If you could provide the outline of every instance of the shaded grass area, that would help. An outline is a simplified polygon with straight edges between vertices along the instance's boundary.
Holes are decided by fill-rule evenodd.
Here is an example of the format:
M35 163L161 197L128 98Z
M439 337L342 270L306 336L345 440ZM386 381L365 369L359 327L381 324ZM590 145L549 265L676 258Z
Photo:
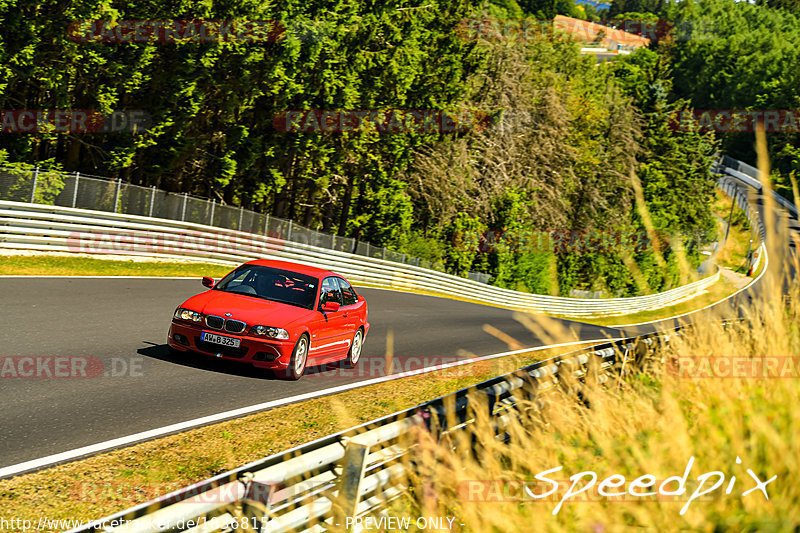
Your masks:
M80 276L153 276L176 277L222 277L230 271L233 267L219 264L188 262L147 261L128 259L110 259L79 256L45 255L0 255L0 275Z
M731 282L722 277L704 293L682 302L671 306L630 314L607 317L579 318L583 322L603 326L612 326L660 320L696 311L720 301L739 290Z
M3 516L37 521L41 515L51 519L74 519L93 520L144 502L244 464L348 428L413 406L567 350L547 350L476 363L362 388L274 409L269 411L185 432L0 482L0 507Z
M716 254L715 259L718 265L731 268L734 272L746 274L745 266L752 233L750 224L743 210L736 206L731 213L731 209L734 203L732 199L717 189L712 211L726 222L731 221L728 237ZM719 230L723 238L726 231L725 225L719 222Z

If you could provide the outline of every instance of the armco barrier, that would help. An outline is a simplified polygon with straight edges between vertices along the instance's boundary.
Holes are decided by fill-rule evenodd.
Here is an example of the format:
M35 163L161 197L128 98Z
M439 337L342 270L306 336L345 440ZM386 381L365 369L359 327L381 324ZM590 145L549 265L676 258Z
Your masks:
M736 159L723 155L720 159L719 168L722 173L726 175L734 178L740 182L760 192L762 188L759 178L759 173L758 169ZM787 200L773 190L772 193L773 199L785 209L791 217L797 219L799 214L798 209L793 203Z
M601 383L625 374L646 360L673 337L682 333L682 327L671 331L616 340L554 357L420 405L257 461L68 532L138 532L184 531L212 533L236 530L244 525L263 533L291 531L321 532L346 519L377 513L406 490L416 444L415 432L427 432L439 440L470 430L478 416L488 417L495 429L495 439L507 439L504 428L521 410L534 407L539 396L559 385L574 386L592 375ZM757 212L743 207L754 224L759 224ZM735 193L735 184L721 184Z
M590 317L629 314L663 307L701 293L719 280L719 272L698 281L660 293L628 298L584 299L535 295L494 287L437 271L375 257L358 255L337 250L335 238L331 238L331 248L310 245L258 234L187 222L138 215L18 202L0 201L0 248L151 256L177 259L188 258L233 265L255 258L268 257L299 261L337 271L363 285L425 292L431 294L452 296L513 309L567 316ZM747 197L735 184L760 188L760 183L738 170L753 172L753 168L724 155L717 167L722 172L717 185L733 196L752 221L759 221L754 211L747 206ZM789 201L787 209L796 214L796 209ZM759 227L759 233L763 241L763 228Z
M387 248L374 246L367 242L305 227L290 220L181 193L173 193L151 187L144 187L116 180L73 172L69 173L33 168L24 169L0 166L0 200L37 203L62 207L69 207L202 224L215 227L278 237L285 240L368 256L429 269L444 271L444 265L397 252ZM487 284L491 277L482 272L469 272L467 278Z
M506 438L503 429L520 410L531 408L537 398L560 384L569 385L593 374L600 383L629 371L682 331L677 329L671 332L613 341L548 359L423 404L243 466L202 482L100 520L71 532L156 533L166 531L184 531L212 533L236 530L244 523L259 532L324 531L332 524L345 524L346 519L375 513L406 491L409 466L413 466L415 432L424 431L441 440L471 430L476 418L487 417L492 421L496 439Z
M665 306L703 291L719 279L719 272L698 281L660 293L628 298L588 299L567 298L530 294L490 286L452 275L418 267L283 240L261 235L178 221L79 209L0 201L0 248L154 256L169 258L190 258L233 265L256 258L269 258L296 261L340 272L357 284L446 295L520 310L570 316L607 316L633 313Z

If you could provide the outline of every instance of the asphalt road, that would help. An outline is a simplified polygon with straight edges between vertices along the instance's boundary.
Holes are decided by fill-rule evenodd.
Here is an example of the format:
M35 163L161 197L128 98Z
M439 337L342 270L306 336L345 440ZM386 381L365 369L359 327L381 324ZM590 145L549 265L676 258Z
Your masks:
M358 289L368 299L371 328L356 374L333 368L315 368L296 383L275 379L266 372L235 363L197 356L171 356L166 349L165 338L174 308L186 298L203 290L199 280L63 278L0 278L1 307L0 314L0 357L42 357L35 368L19 366L19 359L12 359L14 370L33 371L34 377L14 377L4 358L0 367L0 468L116 438L234 409L385 375L384 364L388 331L393 333L395 357L404 370L430 366L476 355L485 355L509 350L509 345L483 330L489 324L525 347L581 339L597 339L620 335L616 330L556 319L536 336L507 310L441 298L370 289ZM62 359L67 366L56 368L54 357L80 357L80 367L70 369L73 359ZM62 373L70 377L46 377Z

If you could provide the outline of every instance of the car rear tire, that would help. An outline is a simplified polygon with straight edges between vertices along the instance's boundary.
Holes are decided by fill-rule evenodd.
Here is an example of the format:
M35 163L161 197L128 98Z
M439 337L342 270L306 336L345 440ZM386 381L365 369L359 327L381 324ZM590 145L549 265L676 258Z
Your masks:
M309 346L308 336L304 333L298 340L294 348L287 368L280 373L281 377L291 380L297 380L302 376L306 369Z
M364 338L363 329L360 327L354 335L348 355L344 362L344 367L351 369L355 367L360 359Z

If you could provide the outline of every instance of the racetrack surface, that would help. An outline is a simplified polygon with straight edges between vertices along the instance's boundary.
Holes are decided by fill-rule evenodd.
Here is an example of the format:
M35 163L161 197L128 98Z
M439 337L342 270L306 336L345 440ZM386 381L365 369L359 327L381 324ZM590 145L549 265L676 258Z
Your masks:
M3 405L0 414L0 468L124 436L217 413L385 375L384 364L388 331L393 333L394 356L405 371L476 356L509 351L509 345L483 329L487 323L527 347L586 339L601 339L620 336L620 331L566 320L553 320L546 335L536 336L517 320L512 311L442 298L375 289L358 288L368 301L371 327L356 374L337 368L314 368L298 382L278 380L263 371L244 365L201 356L171 356L164 343L173 311L184 299L203 290L199 280L115 278L0 278L1 302L0 357L82 356L100 359L105 374L94 377L0 377Z

